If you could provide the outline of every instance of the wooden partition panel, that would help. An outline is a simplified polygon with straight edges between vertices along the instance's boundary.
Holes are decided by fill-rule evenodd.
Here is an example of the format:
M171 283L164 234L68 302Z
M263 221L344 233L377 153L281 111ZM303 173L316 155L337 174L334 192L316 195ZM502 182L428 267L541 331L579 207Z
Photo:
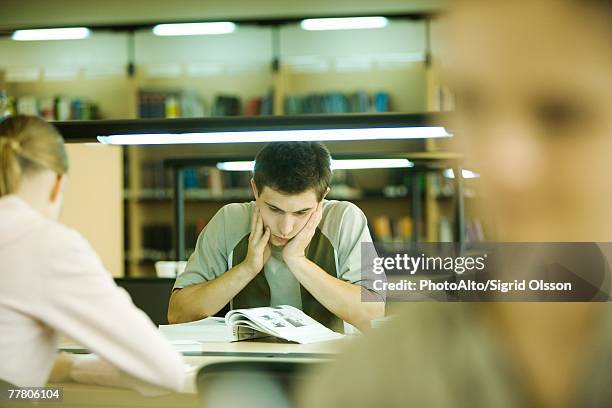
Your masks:
M116 277L124 276L124 259L123 242L124 238L123 201L123 153L121 147L90 144L67 144L70 166L68 183L61 217L60 221L80 232L91 244L102 260L106 268Z

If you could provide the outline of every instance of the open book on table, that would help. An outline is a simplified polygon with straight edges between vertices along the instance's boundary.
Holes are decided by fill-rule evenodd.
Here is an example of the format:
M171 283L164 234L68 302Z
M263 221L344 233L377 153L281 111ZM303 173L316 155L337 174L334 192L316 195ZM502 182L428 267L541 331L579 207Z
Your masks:
M248 309L237 309L229 311L224 318L211 317L192 322L172 325L161 325L160 330L170 341L179 345L183 342L227 342L272 336L299 343L305 344L342 338L342 334L337 333L324 326L295 307L283 305L281 306L252 308Z
M230 310L224 318L227 326L231 328L234 340L242 340L272 335L276 337L303 344L342 338L342 334L337 333L324 326L295 307L284 305L280 306Z

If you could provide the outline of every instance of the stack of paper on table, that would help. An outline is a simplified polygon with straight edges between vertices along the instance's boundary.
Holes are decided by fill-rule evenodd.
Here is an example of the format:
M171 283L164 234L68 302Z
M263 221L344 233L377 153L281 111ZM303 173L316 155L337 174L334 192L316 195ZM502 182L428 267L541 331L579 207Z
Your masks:
M231 330L226 326L224 318L209 317L197 321L185 323L169 325L160 325L159 330L174 346L178 350L183 352L196 351L202 351L201 342L231 342L233 339Z

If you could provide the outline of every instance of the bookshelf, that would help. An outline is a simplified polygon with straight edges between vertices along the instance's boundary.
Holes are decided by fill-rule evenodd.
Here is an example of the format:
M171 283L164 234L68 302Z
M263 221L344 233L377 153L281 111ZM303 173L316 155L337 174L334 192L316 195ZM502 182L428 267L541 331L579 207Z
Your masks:
M48 81L40 79L33 81L6 82L4 87L10 95L16 98L32 97L40 104L48 99L52 101L60 95L69 99L79 99L97 105L100 118L107 118L126 119L135 117L136 99L136 93L133 93L134 79L121 77L108 79L88 79L81 75L75 79L67 80Z
M392 110L399 112L422 112L425 108L425 67L427 15L423 14L420 19L415 15L394 19L385 29L317 32L303 31L294 20L265 25L250 23L241 24L233 34L218 36L157 37L144 28L131 33L124 31L101 31L82 41L57 41L47 44L33 42L17 44L7 38L0 39L0 51L10 63L0 63L0 70L6 70L5 88L15 97L33 96L40 99L59 96L85 99L97 105L103 119L138 118L137 102L139 89L165 92L189 91L203 100L207 113L217 95L236 95L246 106L251 99L271 94L274 114L283 114L285 96L325 92L346 93L365 91L369 93L384 92L390 95ZM130 64L135 67L134 75L127 75ZM273 69L273 62L278 62L278 69Z
M389 111L396 112L424 112L426 107L425 82L425 67L421 61L401 68L389 69L373 69L361 72L324 72L310 73L300 72L288 67L284 72L287 84L284 90L286 96L303 96L315 93L335 93L345 95L350 95L358 91L365 92L371 99L375 93L383 92L389 94L390 104ZM374 111L374 106L371 106L370 111Z
M197 116L230 116L232 112L215 112L215 101L221 97L238 99L240 110L235 114L239 116L247 114L248 103L254 99L266 97L270 94L273 87L272 80L272 73L262 69L257 71L232 74L211 75L198 78L185 75L175 78L149 78L142 72L138 73L136 80L139 91L158 93L170 92L185 93L200 103L204 115ZM169 117L167 116L153 115L149 117ZM138 94L135 99L138 106ZM176 117L186 117L180 114Z
M214 111L215 103L220 97L235 98L239 103L238 116L251 115L249 105L256 99L271 98L270 114L280 115L285 113L288 100L320 95L348 98L357 93L364 93L370 101L366 113L375 111L374 98L376 94L386 95L389 102L385 111L396 112L421 112L425 110L425 89L420 84L425 72L421 66L411 69L351 74L339 73L315 74L293 73L290 68L281 69L280 73L262 72L217 75L200 78L183 76L176 78L150 78L138 73L135 78L86 79L82 74L77 79L56 81L5 82L2 88L19 102L33 100L26 105L38 104L38 113L50 120L65 120L70 118L43 114L48 110L48 106L60 98L70 104L74 101L94 105L98 115L78 118L76 119L134 119L146 116L139 110L141 93L157 96L157 104L162 107L146 117L228 116ZM183 94L201 103L200 115L181 114ZM318 110L312 113L341 113L358 111L339 108L333 111ZM179 110L172 116L170 104L178 102ZM32 108L19 113L36 113ZM290 113L309 113L299 111Z
M49 78L45 70L33 80L8 80L0 69L0 87L15 97L32 96L49 99L59 95L87 100L98 106L101 117L109 119L135 119L140 116L139 95L141 91L168 93L186 92L202 101L205 115L209 115L218 95L236 96L245 108L253 98L270 97L273 115L284 115L287 97L320 94L350 95L359 91L364 92L371 98L377 91L389 94L391 112L425 112L447 108L440 83L436 59L425 59L423 22L401 22L387 31L355 34L345 33L302 33L294 27L281 28L280 64L276 72L270 68L274 55L269 28L251 28L224 38L207 38L159 39L145 33L136 34L135 74L128 77L124 68L127 64L124 38L108 34L104 41L112 41L117 47L105 46L102 54L120 69L114 69L101 76L92 75L89 66L78 68L71 78ZM235 159L252 158L261 145L246 146L203 147L127 147L123 149L123 200L126 272L132 276L153 275L152 265L143 253L144 225L171 225L173 221L171 179L164 188L142 185L148 165L157 165L170 158L230 156ZM417 149L367 142L347 149L342 143L331 148L333 154L385 154L401 152L424 164L419 195L421 222L411 226L425 241L436 241L441 237L440 222L446 218L451 225L458 221L453 198L441 198L436 188L442 166L455 166L460 156L445 152L443 146L427 140L424 146ZM386 215L396 221L411 214L409 185L405 193L392 196L384 192L386 175L369 171L375 183L368 185L367 177L359 178L348 197L345 192L337 197L349 199L362 208L372 222ZM235 192L218 194L195 188L186 190L185 219L188 224L202 224L226 203L251 199L248 186L240 185ZM54 45L58 60L70 54L70 48ZM362 50L364 63L357 61ZM336 186L331 197L342 189ZM304 65L304 54L311 59Z
M354 89L353 84L363 83L370 74L361 72L346 76L342 84L335 75L329 76L325 84L326 73L307 74L292 72L289 66L274 75L267 73L258 73L247 75L240 81L233 81L233 76L223 75L200 79L186 78L149 80L139 73L133 78L122 78L109 80L87 79L46 83L8 83L4 86L15 95L22 95L38 92L42 95L62 94L90 98L100 105L100 113L119 118L134 118L138 116L138 92L142 89L172 90L177 89L206 89L208 82L217 83L218 91L233 83L236 90L244 86L242 97L249 98L269 92L270 84L282 83L282 90L290 95L303 94L307 92L325 92L331 89L349 92ZM172 195L149 189L142 185L142 175L146 167L150 163L173 157L191 156L195 153L192 149L130 146L124 149L124 167L127 171L124 180L124 208L125 271L128 276L152 276L154 272L152 260L143 246L147 234L143 234L143 227L149 226L172 225ZM417 228L421 239L427 241L446 240L455 235L453 225L457 223L456 204L453 200L440 199L433 189L434 178L440 176L435 171L424 173L423 196L421 210L423 222L419 225L412 224L411 229ZM385 197L380 184L378 193L360 194L348 198L362 208L372 223L386 214L392 223L410 215L409 197ZM430 70L423 64L417 64L409 69L403 68L395 71L395 76L401 77L410 71L402 86L408 88L412 86L417 90L408 98L403 100L391 94L392 108L401 110L416 109L423 106L436 110L434 104L430 104L431 93L425 85ZM211 197L191 191L186 198L186 222L191 225L204 224L222 205L234 201L245 201L251 197L247 186L243 186L243 190L235 194ZM440 151L440 147L427 141L424 149L408 151L414 158L431 162L455 160L456 157ZM394 150L388 147L366 143L352 153L387 153ZM231 147L235 158L253 157L257 150ZM377 72L379 84L388 81L393 84L397 79L382 72ZM203 157L212 154L227 154L227 148L215 152L209 148L198 150ZM274 107L275 113L283 113L284 97L278 91L274 93L274 101L283 100L283 105ZM202 99L210 103L217 91L213 90L200 92ZM345 153L343 146L337 146L336 152ZM372 85L372 89L380 89L380 85ZM192 213L202 214L192 218ZM428 86L435 90L436 84Z

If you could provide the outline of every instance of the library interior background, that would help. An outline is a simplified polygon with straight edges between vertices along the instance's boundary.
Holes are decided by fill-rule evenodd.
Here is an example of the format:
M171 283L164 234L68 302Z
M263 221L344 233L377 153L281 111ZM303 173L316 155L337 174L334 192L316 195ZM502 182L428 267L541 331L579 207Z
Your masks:
M0 114L36 114L52 121L83 123L95 120L189 118L216 118L229 127L243 119L257 117L305 119L360 114L372 117L396 114L419 117L453 109L453 97L438 79L437 17L443 2L423 1L280 2L218 1L202 2L192 1L144 7L144 1L120 2L91 1L78 10L69 1L57 0L51 8L38 1L1 3L0 24L4 34L0 40ZM156 278L155 264L160 261L184 261L194 249L197 236L217 210L227 203L252 200L249 168L230 166L253 158L262 143L113 146L94 142L74 143L67 137L71 167L69 184L61 221L85 235L115 278ZM365 212L374 241L399 243L469 241L485 240L486 232L478 212L477 174L461 167L461 157L445 139L423 139L415 141L328 142L333 158L403 159L377 168L362 168L358 165L334 170L330 198L352 201ZM344 30L306 30L301 23L304 16L352 16L387 15L379 28ZM15 41L8 33L17 28L59 27L88 25L88 37L79 40ZM215 35L157 35L152 28L158 23L228 20L235 22L227 33ZM176 182L183 184L178 193Z

